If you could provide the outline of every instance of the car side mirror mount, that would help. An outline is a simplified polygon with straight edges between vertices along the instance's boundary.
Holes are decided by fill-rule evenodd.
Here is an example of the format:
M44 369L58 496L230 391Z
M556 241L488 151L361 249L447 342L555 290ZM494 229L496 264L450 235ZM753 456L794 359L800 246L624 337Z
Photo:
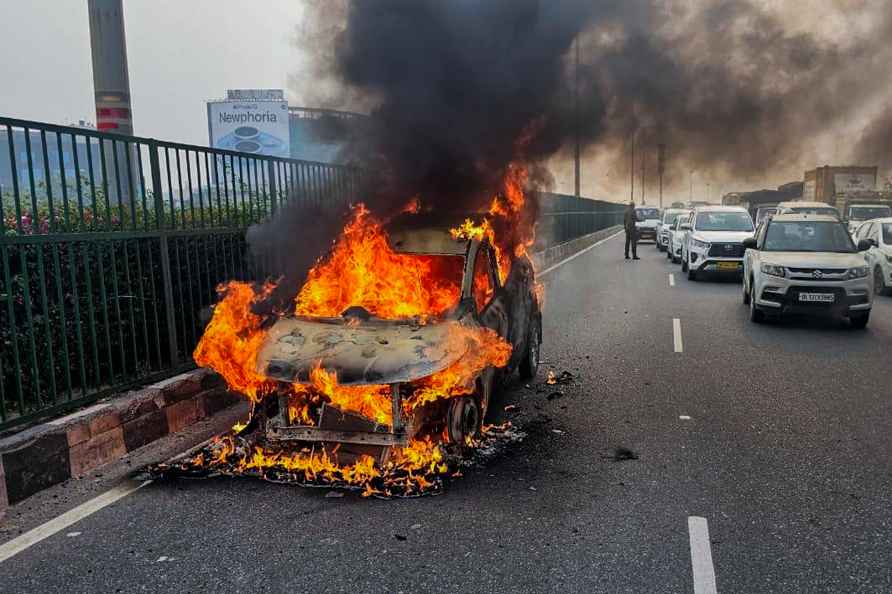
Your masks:
M866 251L870 249L874 245L872 240L868 239L860 239L857 245L859 251Z
M744 249L757 249L757 243L755 239L756 238L750 237L745 239L744 239L742 243Z

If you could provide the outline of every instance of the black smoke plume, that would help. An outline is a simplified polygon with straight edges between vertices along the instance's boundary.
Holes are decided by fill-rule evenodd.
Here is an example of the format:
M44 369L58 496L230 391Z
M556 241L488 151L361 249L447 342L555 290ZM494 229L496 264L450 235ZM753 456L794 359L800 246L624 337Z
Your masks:
M691 170L728 190L762 187L802 178L802 171L819 165L848 162L892 167L892 99L888 90L892 77L892 13L886 0L816 0L808 5L754 0L308 0L306 23L296 32L296 41L313 60L297 91L310 102L319 97L329 102L320 106L367 110L370 130L348 152L368 174L363 192L355 197L386 217L416 195L433 210L480 210L498 190L509 163L520 162L530 169L533 188L549 188L551 178L545 164L568 159L577 137L584 147L583 176L611 194L597 197L621 201L628 191L630 146L633 138L653 180L657 143L667 144L666 190L685 191ZM331 237L337 232L332 217L326 227L293 211L288 239L313 226L316 235ZM301 242L302 248L318 255L327 246ZM274 250L277 233L259 233ZM574 42L579 44L580 66L574 69Z
M594 3L575 0L500 0L485 2L466 0L391 0L373 2L311 2L312 27L306 27L307 42L317 45L321 34L332 35L329 49L312 49L318 60L310 70L320 77L319 91L330 98L333 88L342 88L344 97L360 97L371 107L366 131L347 152L364 171L365 184L354 200L364 202L380 217L391 217L417 196L424 210L478 212L488 207L494 195L501 191L510 165L528 167L530 189L545 187L551 181L542 163L577 133L573 103L573 88L568 83L567 56L575 39L595 15ZM249 234L254 254L291 250L296 242L305 250L313 246L325 249L299 234L312 228L312 235L334 237L330 216L320 225L313 216L294 206L281 220ZM282 274L302 277L307 268L300 262ZM585 134L590 138L597 137L599 123L591 120ZM535 218L536 202L529 198L526 219Z

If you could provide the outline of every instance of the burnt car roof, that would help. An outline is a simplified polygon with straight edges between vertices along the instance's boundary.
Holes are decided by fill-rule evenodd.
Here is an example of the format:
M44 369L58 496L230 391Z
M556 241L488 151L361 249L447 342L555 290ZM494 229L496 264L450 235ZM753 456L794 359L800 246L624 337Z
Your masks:
M405 253L456 255L464 255L467 250L468 240L453 238L449 230L459 226L468 218L478 223L482 218L482 213L454 212L406 214L396 216L384 226L394 251Z

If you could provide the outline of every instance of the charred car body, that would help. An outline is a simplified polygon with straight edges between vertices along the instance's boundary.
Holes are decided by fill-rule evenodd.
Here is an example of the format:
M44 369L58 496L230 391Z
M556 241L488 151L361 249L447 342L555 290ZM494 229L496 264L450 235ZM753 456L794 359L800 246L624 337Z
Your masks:
M257 357L257 372L278 383L278 388L258 405L254 419L263 440L322 451L345 463L366 455L383 464L394 447L405 447L412 439L425 438L462 445L479 431L495 390L516 369L526 378L536 375L541 341L541 314L532 264L526 255L512 256L500 265L500 255L485 234L474 237L457 236L449 220L420 218L416 215L398 218L386 226L390 245L395 253L426 259L456 286L455 303L433 318L380 319L361 306L347 307L338 318L294 315L277 319L269 329ZM483 333L509 345L500 367L485 364L462 379L459 393L437 394L438 383L429 381L475 356L479 345L466 337ZM337 390L364 392L379 403L378 413L360 414L337 407L337 398L309 398L320 370L336 378ZM295 413L295 392L299 392L302 409ZM390 404L386 412L380 410L381 401Z

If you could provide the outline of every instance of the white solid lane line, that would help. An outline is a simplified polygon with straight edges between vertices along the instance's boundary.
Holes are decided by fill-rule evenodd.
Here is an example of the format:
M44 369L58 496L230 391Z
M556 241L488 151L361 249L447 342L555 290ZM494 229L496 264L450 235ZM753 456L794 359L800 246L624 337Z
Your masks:
M701 517L691 516L688 520L694 587L694 594L717 594L716 582L711 550L707 519Z
M49 521L1 545L0 546L0 563L10 558L37 543L61 531L107 506L112 504L153 481L146 481L139 483L128 481L88 501Z
M683 353L683 344L682 339L680 319L675 317L673 320L673 330L674 348L674 352L679 353Z
M673 273L669 273L669 285L670 287L674 287L675 285L675 278Z
M540 277L565 264L569 262L615 237L624 232L621 230L613 234L572 255L557 263L543 270L536 273L538 277Z

